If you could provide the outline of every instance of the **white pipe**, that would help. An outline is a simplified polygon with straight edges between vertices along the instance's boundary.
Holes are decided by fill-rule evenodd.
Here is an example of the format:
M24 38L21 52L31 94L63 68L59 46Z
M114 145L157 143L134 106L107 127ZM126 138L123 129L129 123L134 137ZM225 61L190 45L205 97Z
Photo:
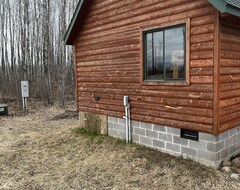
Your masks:
M131 119L130 114L130 104L128 104L127 108L128 106L128 132L129 138L129 142L133 141L132 140L131 133L132 135L131 130L131 121L130 117Z
M128 96L124 96L124 100L125 112L125 116L123 117L125 120L126 137L126 141L127 143L131 142L131 131L130 122L131 124L130 117L130 105L128 101Z
M129 137L128 130L128 115L127 114L128 110L126 105L125 108L125 116L123 117L125 120L125 126L126 136L126 140L127 144L129 142L129 138L128 135Z

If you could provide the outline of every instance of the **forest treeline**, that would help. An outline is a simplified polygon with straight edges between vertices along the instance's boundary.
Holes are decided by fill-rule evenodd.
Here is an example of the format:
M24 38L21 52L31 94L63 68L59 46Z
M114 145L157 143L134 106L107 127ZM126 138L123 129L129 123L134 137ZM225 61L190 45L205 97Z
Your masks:
M0 101L14 101L21 100L20 81L25 80L29 80L31 98L42 100L48 104L52 104L57 102L64 106L66 100L74 99L75 93L74 68L73 63L72 48L64 45L63 39L67 28L77 4L79 0L0 0L0 23L1 27L0 34Z

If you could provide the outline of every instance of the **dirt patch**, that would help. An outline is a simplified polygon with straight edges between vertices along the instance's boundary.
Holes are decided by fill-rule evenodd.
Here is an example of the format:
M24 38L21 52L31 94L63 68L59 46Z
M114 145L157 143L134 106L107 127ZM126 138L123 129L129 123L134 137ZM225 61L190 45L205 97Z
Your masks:
M220 171L216 171L198 164L190 160L179 159L160 152L136 145L126 145L123 141L87 133L79 129L78 117L73 113L65 112L65 110L53 109L43 109L32 114L19 117L0 117L0 189L13 190L17 190L22 189L26 190L73 189L99 189L103 190L112 189L161 189L165 190L170 189L182 189L190 190L204 189L209 190L214 189L218 190L223 189L240 190L240 182L232 180L228 175Z
M68 119L78 119L79 117L79 113L76 111L69 110L65 110L64 113L54 116L53 117L51 120Z

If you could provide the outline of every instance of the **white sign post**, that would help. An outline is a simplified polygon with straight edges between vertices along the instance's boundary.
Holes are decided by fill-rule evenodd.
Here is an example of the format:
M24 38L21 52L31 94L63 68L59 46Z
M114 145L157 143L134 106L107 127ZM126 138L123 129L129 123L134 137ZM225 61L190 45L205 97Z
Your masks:
M21 88L23 103L23 111L27 112L28 110L27 103L27 99L29 96L29 85L28 81L21 81Z

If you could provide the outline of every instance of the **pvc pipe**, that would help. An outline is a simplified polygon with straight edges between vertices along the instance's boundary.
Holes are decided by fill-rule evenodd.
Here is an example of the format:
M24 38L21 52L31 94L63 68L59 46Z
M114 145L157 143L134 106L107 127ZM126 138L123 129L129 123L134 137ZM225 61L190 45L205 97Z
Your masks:
M128 101L128 96L124 96L123 101L125 108L125 116L123 117L125 120L126 137L126 141L127 143L131 142L131 131L130 122L131 124L130 117L130 105Z
M128 133L129 139L128 137L130 144L132 140L132 138L131 133L132 135L131 130L131 120L130 113L131 115L130 110L130 104L128 104Z
M127 112L128 112L127 106L125 106L125 116L123 117L125 120L125 127L126 131L125 129L126 133L126 141L128 144L129 140L129 136L128 131L129 133L128 126L128 116Z

